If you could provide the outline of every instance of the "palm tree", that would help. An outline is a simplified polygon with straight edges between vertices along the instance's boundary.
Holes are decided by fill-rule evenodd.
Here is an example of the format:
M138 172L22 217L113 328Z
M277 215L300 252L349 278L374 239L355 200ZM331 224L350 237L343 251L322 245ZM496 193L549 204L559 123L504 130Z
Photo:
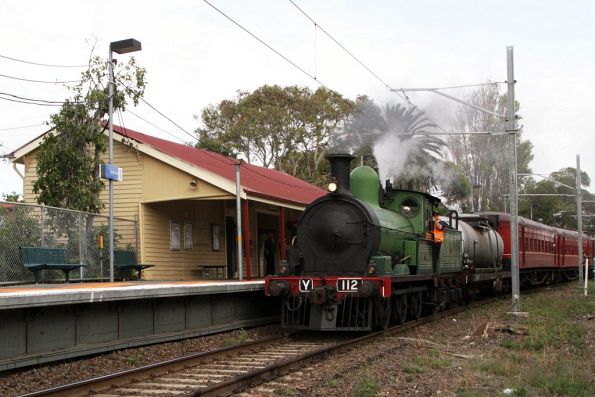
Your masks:
M342 146L354 152L356 156L371 159L365 163L375 168L379 168L380 174L394 180L393 185L398 188L428 191L437 179L435 173L436 169L442 158L442 152L445 142L435 136L427 135L438 126L426 116L424 112L415 107L407 107L399 104L395 105L387 105L383 110L371 100L362 96L357 102L359 111L345 129L344 133L338 140Z
M431 181L437 179L434 173L437 164L442 158L442 152L445 142L435 136L427 135L438 126L428 118L424 112L415 107L406 107L398 104L396 105L387 105L384 110L384 115L388 128L384 133L385 137L393 136L397 138L398 148L396 155L404 155L404 166L397 170L394 176L394 186L414 190L428 190L436 184ZM382 145L381 139L378 144ZM392 151L393 147L388 149Z

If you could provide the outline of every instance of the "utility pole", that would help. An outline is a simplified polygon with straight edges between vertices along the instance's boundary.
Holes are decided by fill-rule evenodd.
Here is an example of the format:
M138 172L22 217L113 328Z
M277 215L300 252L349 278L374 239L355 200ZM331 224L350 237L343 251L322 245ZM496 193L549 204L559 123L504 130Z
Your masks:
M520 300L518 250L518 209L517 186L517 155L516 151L517 135L515 108L514 86L515 84L513 62L513 46L507 47L507 85L508 89L507 98L507 130L509 141L509 165L510 179L509 183L510 197L510 221L511 243L511 271L512 293L512 313L516 313L520 312Z
M576 191L577 219L578 243L578 279L579 287L582 286L583 274L583 247L582 230L583 232L582 223L582 196L581 181L580 160L580 156L578 153L576 156ZM588 273L584 276L588 277Z

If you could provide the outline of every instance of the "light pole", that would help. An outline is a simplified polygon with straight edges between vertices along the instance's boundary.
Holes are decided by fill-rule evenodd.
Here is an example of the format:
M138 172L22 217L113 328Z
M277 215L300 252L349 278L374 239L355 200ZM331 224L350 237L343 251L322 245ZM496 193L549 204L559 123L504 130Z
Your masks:
M142 50L140 42L134 39L127 39L110 43L108 62L108 70L109 76L108 89L109 103L108 107L109 143L109 165L111 166L113 162L113 109L114 83L113 62L112 53L123 54ZM114 282L114 243L113 220L113 177L108 177L109 187L109 196L108 200L109 214L108 222L109 236L109 260L110 282Z

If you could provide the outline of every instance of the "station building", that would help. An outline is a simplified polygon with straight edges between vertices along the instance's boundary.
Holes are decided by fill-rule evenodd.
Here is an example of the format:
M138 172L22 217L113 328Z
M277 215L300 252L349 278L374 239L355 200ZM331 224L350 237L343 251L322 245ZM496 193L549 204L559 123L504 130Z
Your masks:
M123 169L123 181L114 182L114 217L136 220L138 262L155 265L142 273L145 280L193 280L205 278L237 278L236 197L236 159L155 137L114 125L114 164ZM243 268L243 278L259 278L265 276L264 243L266 236L274 236L277 268L294 233L294 227L306 205L325 193L322 189L284 173L250 164L240 163L240 180ZM36 204L36 196L33 191L39 146L49 131L12 152L12 162L24 165L24 202ZM101 214L108 214L108 192L107 183L100 197L105 206ZM105 152L102 161L109 161Z

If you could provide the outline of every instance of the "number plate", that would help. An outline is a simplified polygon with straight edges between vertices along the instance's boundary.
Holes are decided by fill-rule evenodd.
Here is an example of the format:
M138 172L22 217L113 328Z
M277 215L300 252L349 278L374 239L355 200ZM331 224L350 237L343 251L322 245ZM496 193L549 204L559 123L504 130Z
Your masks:
M299 279L299 291L302 292L307 292L312 290L313 288L313 279Z
M340 292L357 292L362 283L362 280L360 279L344 278L346 279L337 279L337 291Z

